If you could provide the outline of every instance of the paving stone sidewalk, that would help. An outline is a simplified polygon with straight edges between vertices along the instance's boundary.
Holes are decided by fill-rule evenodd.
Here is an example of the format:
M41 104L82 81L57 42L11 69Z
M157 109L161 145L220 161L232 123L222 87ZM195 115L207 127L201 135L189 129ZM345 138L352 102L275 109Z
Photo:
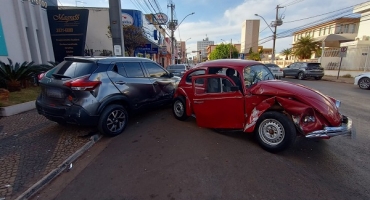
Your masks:
M90 135L97 133L93 128L74 126L61 126L56 123L50 121L39 115L35 109L27 112L12 116L0 118L0 199L15 199L42 178L65 161L70 156L90 141Z

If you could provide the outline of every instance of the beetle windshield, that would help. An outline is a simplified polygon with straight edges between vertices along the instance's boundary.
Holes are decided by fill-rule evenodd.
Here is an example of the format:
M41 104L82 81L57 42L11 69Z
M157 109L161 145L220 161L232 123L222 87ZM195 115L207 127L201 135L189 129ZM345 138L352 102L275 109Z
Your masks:
M260 81L267 80L274 80L274 77L270 70L269 70L263 65L255 65L253 66L249 66L245 67L243 71L244 79L244 83L246 87L250 87Z

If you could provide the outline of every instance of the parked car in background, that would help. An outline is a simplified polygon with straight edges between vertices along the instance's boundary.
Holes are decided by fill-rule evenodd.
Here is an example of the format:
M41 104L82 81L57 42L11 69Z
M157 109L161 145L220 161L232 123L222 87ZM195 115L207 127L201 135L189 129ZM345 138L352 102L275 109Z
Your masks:
M264 65L267 66L273 74L276 79L281 79L283 76L283 72L282 68L281 68L277 65L275 64L269 63Z
M301 80L310 77L316 78L314 79L319 80L324 76L324 69L322 68L320 63L299 62L298 62L295 62L283 69L283 77L290 76L292 76Z
M42 91L36 101L36 106L38 113L50 120L62 124L73 123L71 124L97 126L100 132L107 135L114 136L123 132L128 122L129 115L134 113L139 110L172 102L175 90L180 79L169 72L153 61L145 58L127 57L67 57L65 60L41 76L39 82Z
M368 90L369 88L370 90L370 72L368 72L360 74L354 78L354 84L359 86L359 88Z
M273 75L266 66L256 61L233 59L223 59L201 63L197 67L186 72L182 78L176 91L173 106L174 117L179 120L184 120L191 116L195 116L198 126L215 129L238 130L248 133L254 133L260 145L268 151L275 152L288 148L295 140L296 136L302 136L306 138L316 138L327 139L340 135L352 135L352 120L339 113L340 101L325 95L320 92L302 85L274 79Z
M190 69L190 66L186 64L172 64L174 65L169 65L167 68L167 70L176 76L182 77L185 72Z

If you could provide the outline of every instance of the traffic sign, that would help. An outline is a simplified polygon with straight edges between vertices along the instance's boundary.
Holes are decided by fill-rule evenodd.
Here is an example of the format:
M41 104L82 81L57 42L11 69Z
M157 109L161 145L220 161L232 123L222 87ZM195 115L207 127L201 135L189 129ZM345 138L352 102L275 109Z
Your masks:
M346 57L346 55L348 47L341 47L340 52L340 57Z

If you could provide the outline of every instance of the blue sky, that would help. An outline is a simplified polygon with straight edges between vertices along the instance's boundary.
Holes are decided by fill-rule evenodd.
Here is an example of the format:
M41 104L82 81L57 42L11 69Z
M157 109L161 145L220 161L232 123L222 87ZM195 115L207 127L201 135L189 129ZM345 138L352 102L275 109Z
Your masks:
M244 20L251 19L261 19L253 14L257 14L256 13L264 17L268 24L275 19L276 9L275 9L278 4L286 7L279 9L279 14L283 14L283 25L277 28L278 34L284 31L291 30L299 26L308 25L314 21L326 19L330 16L341 16L345 15L350 16L351 10L340 15L340 12L334 12L330 14L319 16L318 15L345 8L361 3L366 2L365 0L354 0L350 1L346 0L171 0L175 6L175 14L176 18L179 22L190 13L195 12L195 14L186 17L174 33L177 40L187 41L187 53L196 50L196 42L201 40L208 36L209 40L214 41L216 45L224 41L228 43L232 40L232 43L240 43L241 33L241 26ZM59 4L66 6L76 6L93 7L109 7L108 0L58 0ZM154 4L154 0L121 0L121 5L122 9L132 9L141 10L144 14L151 13L149 1ZM278 54L282 50L291 47L292 37L284 37L276 40L276 51ZM272 35L271 31L263 20L260 20L260 39L268 37ZM162 12L170 16L170 10L167 6L170 0L157 0ZM272 41L268 41L262 45L266 48L272 48ZM289 22L300 19L305 19L295 22Z

